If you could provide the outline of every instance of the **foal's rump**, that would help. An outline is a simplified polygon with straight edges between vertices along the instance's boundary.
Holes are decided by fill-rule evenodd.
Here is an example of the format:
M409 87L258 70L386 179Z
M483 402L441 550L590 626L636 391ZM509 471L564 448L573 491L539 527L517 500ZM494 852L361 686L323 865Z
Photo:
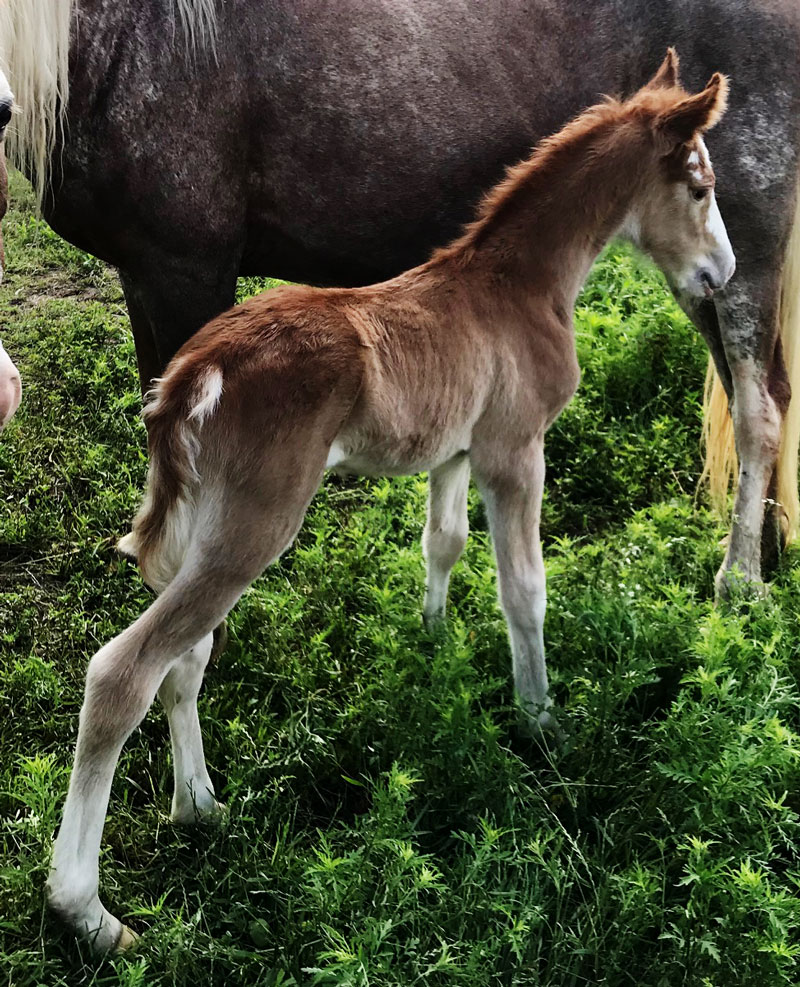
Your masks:
M330 446L357 398L363 368L360 344L352 331L317 332L311 319L279 321L269 318L242 323L242 306L236 331L226 314L208 325L177 354L155 387L145 411L150 460L145 497L133 525L133 532L121 541L120 550L137 558L146 581L160 592L171 582L192 551L213 557L213 565L239 566L250 580L289 545L321 480Z

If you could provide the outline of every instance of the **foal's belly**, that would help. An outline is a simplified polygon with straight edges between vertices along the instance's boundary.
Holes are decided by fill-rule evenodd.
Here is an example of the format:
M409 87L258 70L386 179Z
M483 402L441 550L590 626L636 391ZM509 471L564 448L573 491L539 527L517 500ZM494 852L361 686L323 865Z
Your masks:
M366 442L344 436L337 437L329 451L326 467L344 475L381 476L411 475L432 469L469 450L472 430L466 428L445 436L433 436L420 433Z

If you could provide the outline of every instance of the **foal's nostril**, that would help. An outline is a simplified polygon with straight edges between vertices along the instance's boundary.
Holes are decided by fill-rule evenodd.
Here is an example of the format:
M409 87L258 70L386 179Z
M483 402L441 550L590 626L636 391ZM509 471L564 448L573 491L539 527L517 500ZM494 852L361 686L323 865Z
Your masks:
M10 121L12 114L12 104L7 101L0 102L0 129L4 128Z
M705 293L707 297L711 297L715 291L721 286L708 269L702 269L698 275L698 279L702 285Z

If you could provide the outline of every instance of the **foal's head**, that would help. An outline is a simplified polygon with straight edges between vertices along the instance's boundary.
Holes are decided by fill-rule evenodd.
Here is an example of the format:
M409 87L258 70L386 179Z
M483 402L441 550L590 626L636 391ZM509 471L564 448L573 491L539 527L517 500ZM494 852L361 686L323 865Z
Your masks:
M717 72L702 92L691 96L679 85L677 56L671 48L655 77L628 102L633 113L642 116L651 130L654 152L642 193L636 199L621 232L651 255L664 272L677 294L699 299L710 297L729 280L735 270L735 259L715 196L715 177L703 138L704 132L715 125L725 111L728 86L726 78Z

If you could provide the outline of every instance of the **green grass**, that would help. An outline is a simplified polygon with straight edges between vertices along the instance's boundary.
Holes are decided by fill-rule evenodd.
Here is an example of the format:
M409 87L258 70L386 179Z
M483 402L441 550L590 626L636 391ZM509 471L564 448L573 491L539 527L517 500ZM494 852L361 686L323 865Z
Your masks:
M0 443L0 983L12 985L323 985L327 987L576 987L586 985L757 987L800 983L800 829L797 647L800 577L796 553L786 556L767 599L714 610L711 599L723 528L695 497L704 349L651 268L622 249L613 248L597 267L579 305L577 329L583 381L578 395L549 435L545 533L549 588L546 636L554 694L571 732L566 749L549 755L517 734L508 649L482 507L472 497L470 545L454 573L448 632L434 639L420 625L425 478L373 482L329 480L315 500L297 544L243 599L233 614L230 650L209 673L200 706L213 779L231 811L220 829L180 830L168 824L171 772L165 720L157 708L129 741L118 769L103 844L100 890L108 906L145 936L132 956L96 962L44 910L43 885L68 779L86 663L95 650L139 614L151 598L135 570L112 550L137 506L146 466L133 354L122 296L113 274L32 221L23 183L13 181L14 209L5 224L9 268L0 304L3 340L24 374L24 404Z

